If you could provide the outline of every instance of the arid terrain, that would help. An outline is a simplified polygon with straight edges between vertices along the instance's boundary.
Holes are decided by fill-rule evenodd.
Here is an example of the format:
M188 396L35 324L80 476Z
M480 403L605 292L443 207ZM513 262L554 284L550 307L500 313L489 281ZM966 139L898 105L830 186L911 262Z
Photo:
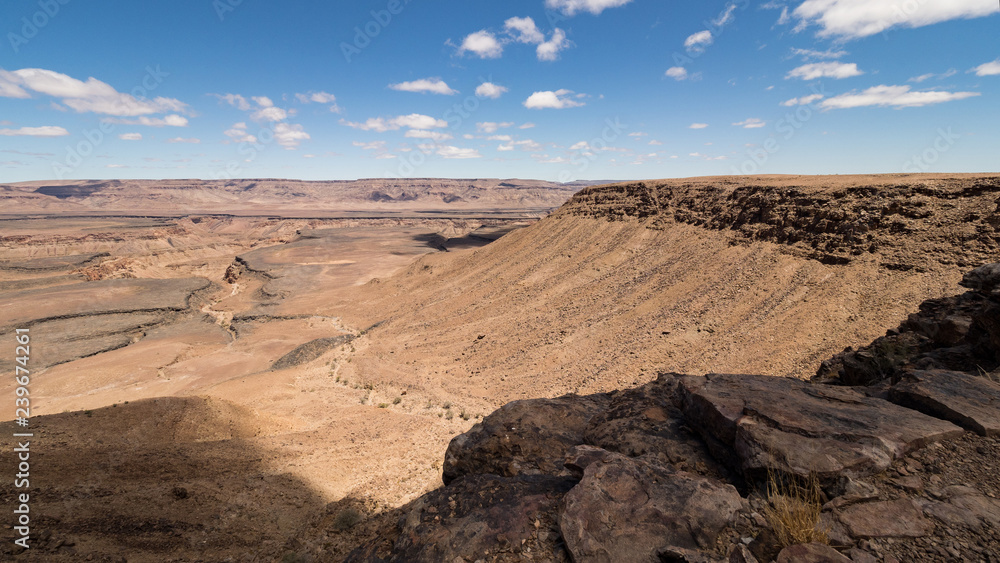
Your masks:
M358 182L347 185L282 181L37 183L0 186L0 333L31 329L32 520L37 548L14 555L7 541L0 553L24 561L339 561L399 515L400 507L442 484L442 462L450 440L502 405L520 399L599 393L650 383L661 373L750 373L809 379L823 362L849 346L864 346L897 325L925 300L952 295L965 272L1000 259L1000 177L990 175L718 177L589 187L513 181ZM0 347L0 395L12 398L2 420L12 420L14 344ZM9 453L13 422L4 422L2 447ZM15 490L8 483L0 488L4 505L11 504Z

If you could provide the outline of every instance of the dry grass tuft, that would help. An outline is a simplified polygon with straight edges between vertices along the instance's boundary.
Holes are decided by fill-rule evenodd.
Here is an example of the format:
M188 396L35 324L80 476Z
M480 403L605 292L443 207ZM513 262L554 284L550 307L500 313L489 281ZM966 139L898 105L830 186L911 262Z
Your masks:
M778 476L772 470L768 476L767 496L768 504L764 511L764 515L782 548L792 545L807 543L816 543L829 544L828 534L819 527L821 513L823 502L818 480L815 475L811 475L804 484L796 481L789 481Z

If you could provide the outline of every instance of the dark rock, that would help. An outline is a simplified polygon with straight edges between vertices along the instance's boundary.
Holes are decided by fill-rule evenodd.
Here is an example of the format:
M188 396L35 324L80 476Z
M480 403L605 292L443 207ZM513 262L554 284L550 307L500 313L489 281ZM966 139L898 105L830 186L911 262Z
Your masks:
M759 563L759 561L746 546L739 544L731 551L729 558L728 563Z
M946 488L940 496L943 502L920 499L918 502L926 513L949 525L963 525L969 528L976 529L981 528L985 522L995 528L1000 527L1000 500L984 496L975 489L963 486L952 486Z
M518 554L528 549L537 554L546 553L550 561L566 560L565 553L558 543L558 533L549 533L547 529L555 521L559 500L575 484L573 479L536 475L507 478L494 475L467 475L416 500L407 507L397 526L397 536L391 539L392 546L388 554L377 555L373 549L358 549L346 559L350 562L452 562L460 558L471 562L478 559L493 560L506 554ZM380 537L374 543L386 540Z
M851 563L851 560L834 549L826 545L815 543L809 543L790 546L782 550L777 557L777 563Z
M848 552L849 557L853 563L878 563L878 560L873 555L863 550L857 548L851 548Z
M538 474L557 475L570 475L564 465L566 453L572 447L584 443L584 433L591 418L608 406L609 398L604 394L587 396L567 396L558 398L517 401L507 404L485 418L469 431L454 438L446 451L443 469L443 479L446 485L462 475L479 474L494 474L506 476Z
M937 371L915 371L906 373L901 380L890 389L890 399L897 404L918 410L923 413L950 421L984 436L1000 436L1000 385L988 379L959 372Z
M574 561L660 561L660 554L668 551L693 552L712 548L720 532L734 521L744 502L733 486L686 472L676 472L648 463L615 454L610 461L596 461L587 467L582 481L566 495L559 521L563 537Z
M280 358L273 363L270 369L275 370L280 370L301 365L314 360L336 347L354 340L354 336L349 334L344 334L336 337L316 339L301 345L297 347Z
M877 502L854 505L845 509L839 514L839 518L854 538L905 537L922 537L934 532L934 524L923 516L922 512L911 499L901 499L896 501Z
M994 263L979 267L964 275L959 285L984 294L997 294L1000 287L1000 263Z
M935 441L959 436L964 432L954 425L861 393L854 390L777 377L738 375L711 375L704 378L684 378L680 385L684 413L692 425L708 437L732 448L738 458L739 468L753 478L763 478L769 470L804 477L815 475L827 484L846 476L862 476L880 472L888 467L892 460Z
M709 453L702 440L687 428L681 412L674 404L678 402L677 391L678 381L683 376L676 374L661 374L656 381L636 388L611 393L609 406L594 416L588 425L584 435L586 443L633 457L642 456L662 466L671 466L675 469L722 477L726 472Z

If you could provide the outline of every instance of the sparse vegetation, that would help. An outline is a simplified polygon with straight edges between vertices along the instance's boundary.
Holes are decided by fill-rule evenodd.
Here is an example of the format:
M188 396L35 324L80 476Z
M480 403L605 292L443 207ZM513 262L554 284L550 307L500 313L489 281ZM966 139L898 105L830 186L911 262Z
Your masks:
M382 409L390 407L389 406L389 404L384 402L378 404L378 408Z
M464 410L462 410L460 416L463 420L467 420L466 421L470 419L470 415Z
M764 510L764 516L772 528L781 547L804 543L830 543L827 533L819 527L820 518L823 502L818 480L813 473L804 483L779 476L769 470L767 488L767 506Z
M401 403L402 402L402 398L400 397L395 397L393 401L393 405L397 405Z
M345 531L355 526L363 520L363 514L358 509L351 507L341 510L333 522L333 530L340 532Z

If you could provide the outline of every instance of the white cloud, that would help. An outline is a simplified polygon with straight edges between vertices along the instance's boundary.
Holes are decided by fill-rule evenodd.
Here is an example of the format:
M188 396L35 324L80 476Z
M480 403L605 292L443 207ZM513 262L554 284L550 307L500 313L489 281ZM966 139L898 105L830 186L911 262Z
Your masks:
M694 123L689 126L690 129L704 129L708 127L708 124L702 123Z
M197 138L188 138L176 137L167 140L168 143L173 143L200 144L201 140Z
M987 76L1000 75L1000 59L987 63L985 63L973 69L977 76Z
M263 96L257 97L252 97L252 100L257 103L260 107L264 108L273 107L273 101L269 97Z
M518 127L520 128L518 129L530 129L536 127L536 124L529 122L527 122Z
M187 119L178 115L168 115L163 118L157 118L141 117L132 120L126 119L107 119L106 121L112 123L128 125L139 125L153 127L162 127L166 126L181 127L185 127L189 124Z
M5 128L0 130L0 135L5 136L22 136L49 137L66 136L70 134L65 128L56 126L42 126L40 127L23 127L16 129Z
M484 59L501 57L503 52L503 47L494 34L486 30L481 30L465 37L458 51L459 55L467 52L471 52Z
M629 4L632 0L546 0L545 6L550 9L558 10L567 15L572 16L580 12L585 11L595 15L598 15L606 9L623 6Z
M847 39L867 37L897 26L912 28L922 27L950 20L988 16L997 12L997 4L992 0L921 0L911 4L901 3L897 0L805 0L793 13L799 20L798 30L810 25L818 25L821 29L817 35L821 37L837 37Z
M909 79L908 82L920 83L933 78L942 79L951 77L959 72L955 69L951 69L941 74L929 73L925 74L915 77Z
M394 84L390 84L389 88L400 91L419 93L431 93L445 95L453 95L459 92L451 88L443 81L439 78L431 78L429 79L422 79Z
M453 136L447 133L434 131L412 129L405 132L405 137L409 138L428 139L440 142L443 141L453 139Z
M648 144L652 146L661 146L664 144L663 143L657 140L650 140Z
M734 123L731 125L749 129L762 128L766 126L766 122L758 118L749 118L741 122Z
M490 82L484 82L476 88L475 92L476 96L483 98L497 99L510 90L508 88L494 84Z
M480 158L483 156L475 149L462 148L451 146L441 146L437 148L436 153L446 159L465 159Z
M104 167L111 169L129 168L128 167L128 166L120 164L108 164Z
M585 103L574 100L568 96L574 92L565 89L561 89L556 91L547 91L535 92L522 104L529 109L560 109L583 106Z
M712 22L714 26L719 27L725 26L733 22L735 18L734 13L738 5L734 2L729 4L725 10L720 15L717 19Z
M823 77L841 79L863 75L865 73L859 70L856 63L821 62L823 63L812 63L803 65L792 70L786 75L786 79L796 78L800 78L804 80L812 80Z
M119 139L123 140L132 141L138 141L143 139L142 134L138 133L127 133L119 135Z
M807 105L824 98L824 95L820 94L811 95L797 98L793 98L785 101L780 104L786 107L791 107L799 105Z
M562 29L556 28L549 40L538 45L536 52L538 59L544 61L553 61L558 60L560 52L564 49L569 46L565 33Z
M543 148L541 144L531 139L527 139L513 142L512 144L520 148L524 151L530 152L534 152L539 151Z
M892 86L880 85L866 90L860 93L853 93L843 94L823 101L820 106L825 109L838 109L873 106L902 108L907 107L920 107L928 105L964 99L981 95L975 92L911 91L911 86Z
M487 134L491 134L502 128L507 128L512 126L515 124L512 122L504 122L500 123L496 122L480 122L476 124L477 131Z
M343 110L336 103L336 99L335 95L322 91L318 92L311 92L304 94L295 94L295 96L300 103L307 104L309 103L330 104L330 111L334 113L339 113Z
M809 49L792 48L792 56L799 56L805 59L838 59L848 54L848 52L843 50L834 51L832 48L825 51L820 51Z
M409 115L386 118L381 117L377 118L370 118L363 123L359 123L341 120L341 124L357 129L368 131L384 132L392 130L398 130L402 128L423 129L446 128L448 125L446 121L428 116L419 114L411 114Z
M360 142L356 141L352 143L354 146L362 148L364 150L385 150L386 146L386 141Z
M128 117L170 112L187 112L188 106L176 99L161 97L150 99L139 99L131 95L118 92L111 86L92 77L82 81L60 73L48 70L35 68L27 68L14 71L0 70L0 96L19 98L27 98L29 90L38 93L59 98L62 104L80 113L89 112L107 115Z
M505 30L514 37L516 41L529 44L538 44L544 42L545 38L543 33L539 31L533 19L529 17L520 18L518 17L512 17L505 21Z
M684 80L688 78L688 72L685 67L678 66L669 68L666 72L666 76L674 79L680 81Z
M250 143L256 143L257 141L256 137L247 133L247 124L244 122L238 122L229 129L224 132L224 134L231 139L231 142L241 143L245 142Z
M279 144L289 150L295 150L303 140L307 140L311 138L309 134L305 132L302 126L298 124L276 123L273 128L274 138Z
M714 40L711 31L705 30L700 32L693 34L686 39L684 43L685 48L693 52L699 52L704 50L704 48L712 44Z
M242 95L228 93L223 95L218 94L214 94L215 97L242 111L248 111L252 108L250 104Z
M278 122L287 119L288 114L284 109L272 106L264 106L250 115L251 119L258 121L265 121Z
M494 135L487 138L487 140L493 141L510 142L514 139L509 135Z

